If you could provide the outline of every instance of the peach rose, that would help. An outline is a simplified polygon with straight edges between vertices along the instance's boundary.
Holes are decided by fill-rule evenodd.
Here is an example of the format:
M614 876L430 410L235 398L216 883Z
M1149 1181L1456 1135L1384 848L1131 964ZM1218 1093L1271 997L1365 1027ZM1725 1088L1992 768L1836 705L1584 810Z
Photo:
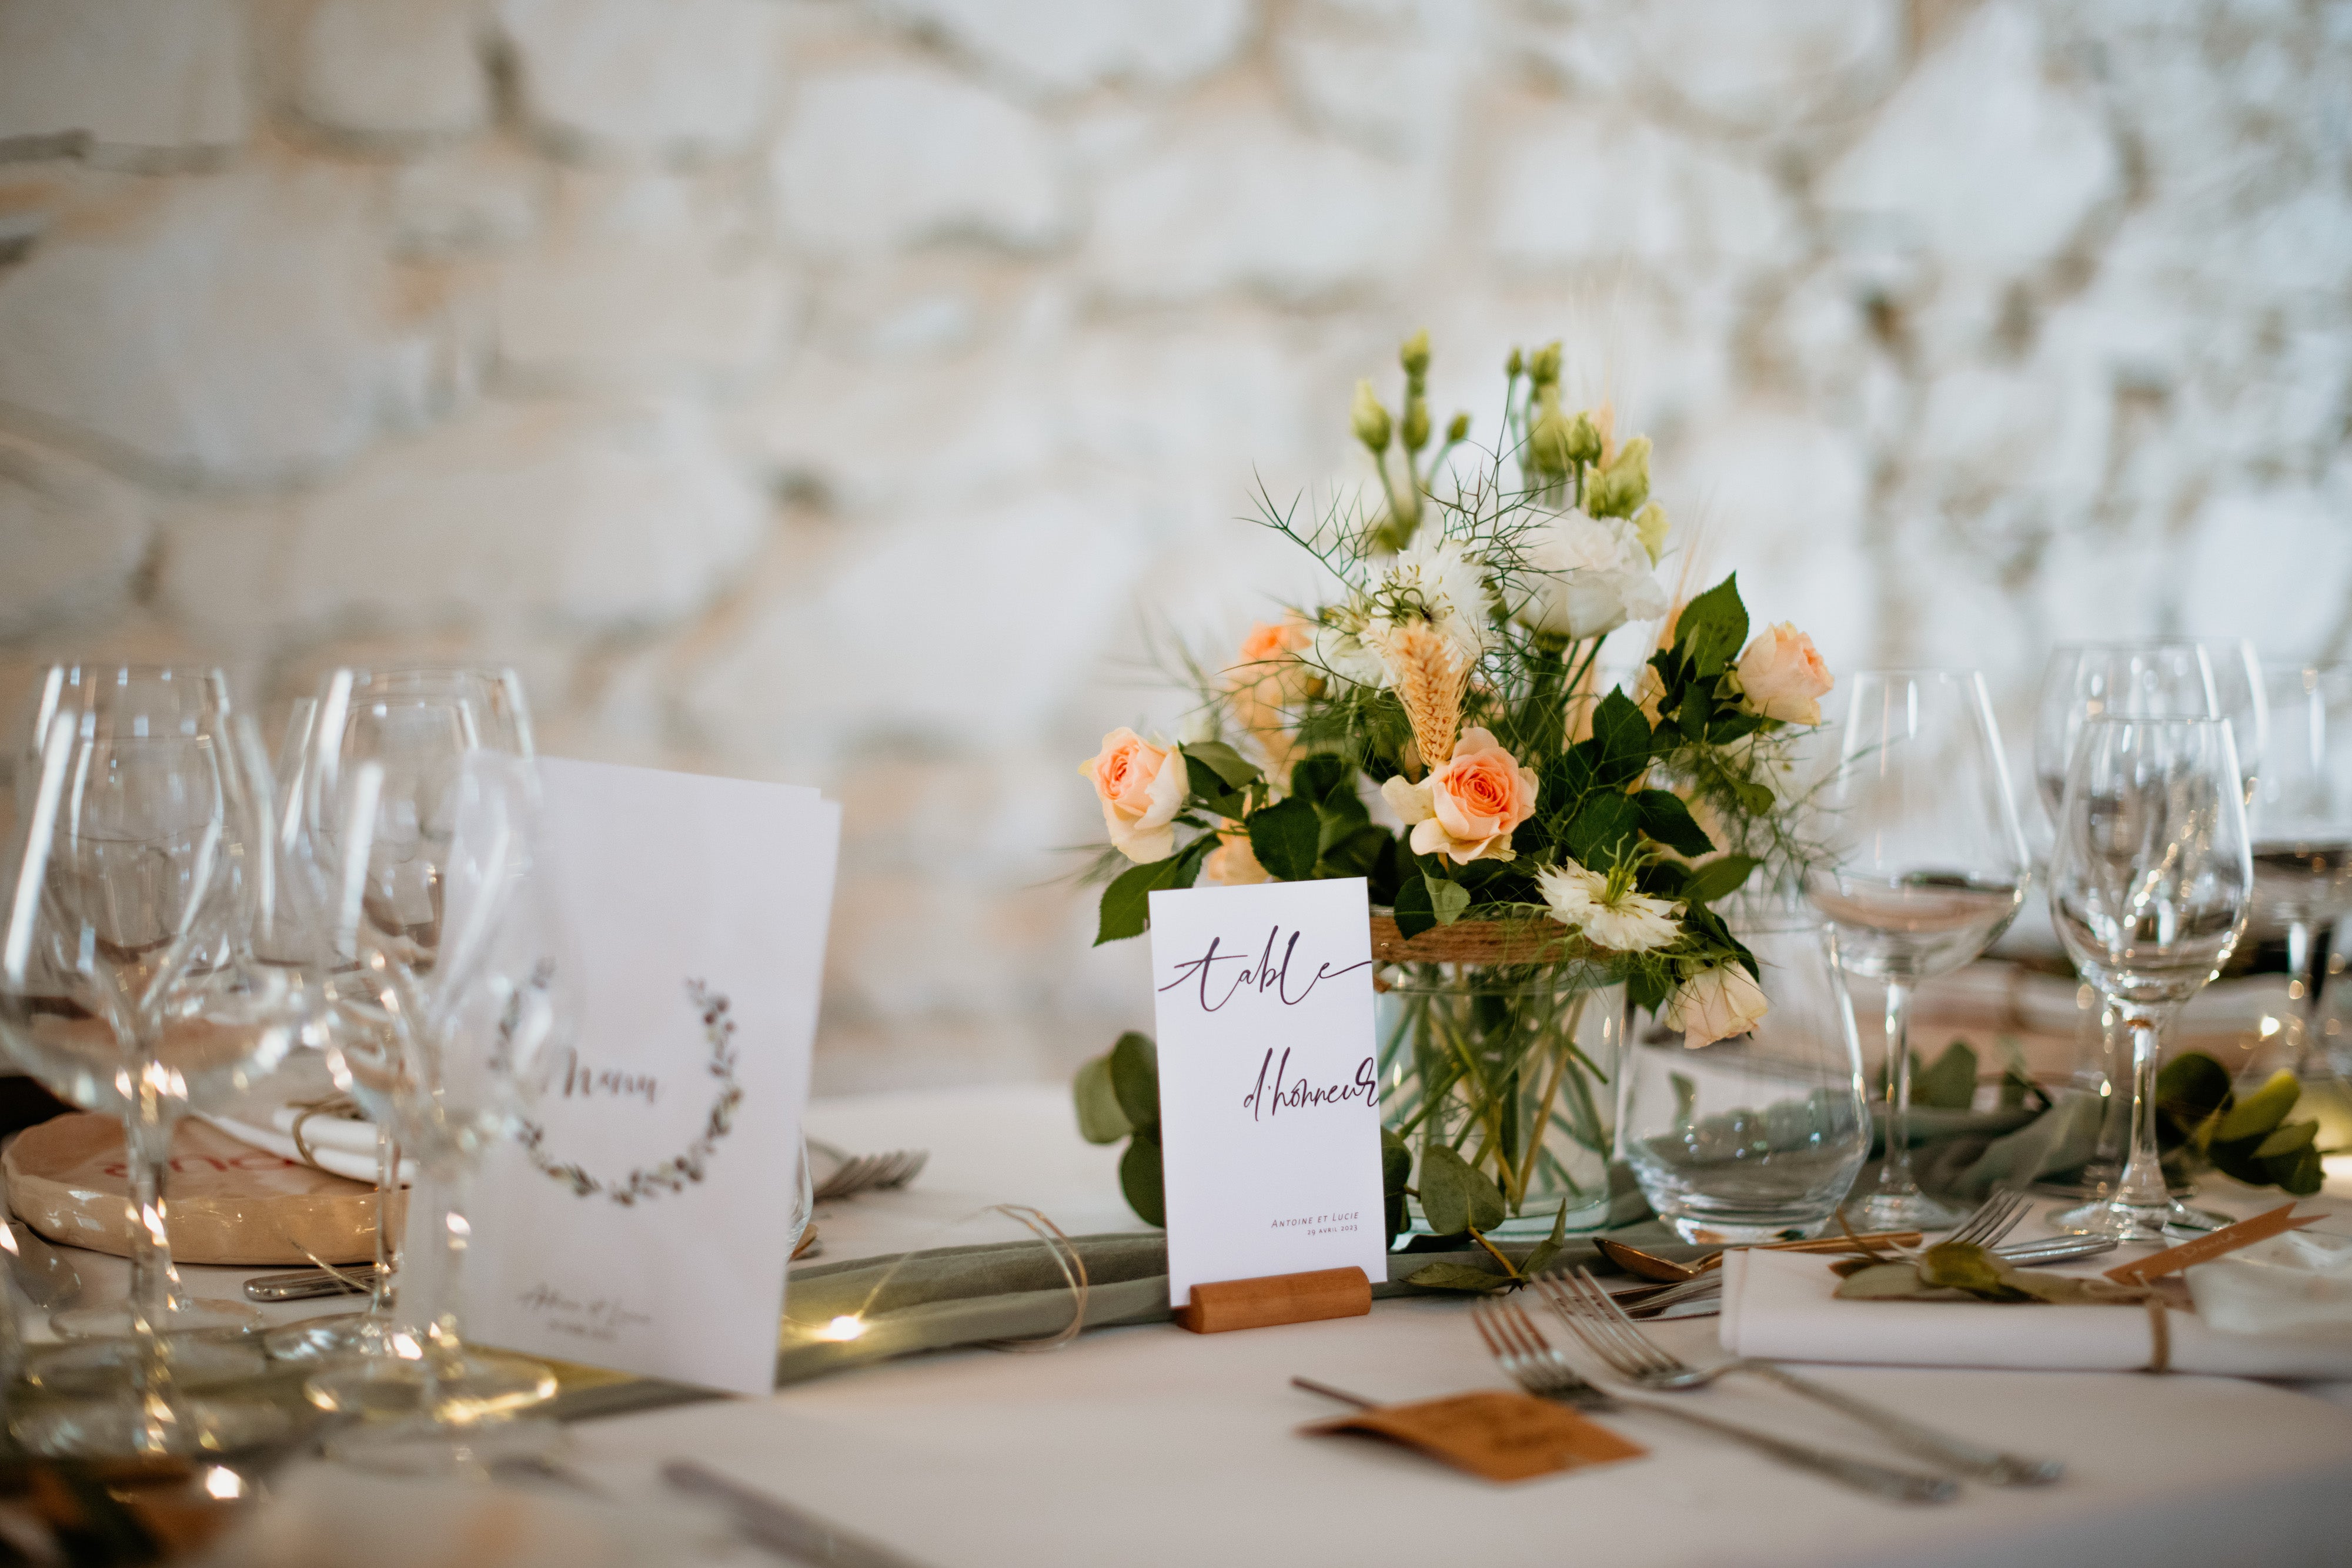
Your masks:
M1460 864L1482 858L1513 859L1509 837L1534 811L1539 785L1534 770L1524 768L1484 729L1475 727L1464 729L1452 758L1416 785L1393 777L1382 786L1382 794L1412 829L1410 845L1414 853L1443 853Z
M1151 745L1128 727L1107 733L1098 755L1081 768L1096 787L1111 844L1138 864L1163 860L1174 852L1172 822L1188 795L1188 773L1181 751Z
M1756 636L1740 656L1736 668L1749 707L1765 717L1805 726L1821 723L1820 697L1832 689L1833 679L1809 636L1784 622Z
M1222 833L1220 845L1207 858L1202 866L1202 880L1215 885L1236 886L1266 883L1272 878L1255 855L1253 845L1244 832Z
M1701 971L1681 984L1668 999L1663 1020L1668 1027L1684 1030L1685 1048L1696 1049L1717 1040L1748 1033L1768 1010L1767 998L1753 977L1735 963Z
M1305 650L1311 641L1309 628L1296 620L1279 622L1256 622L1244 639L1239 652L1236 673L1246 674L1249 666L1283 661Z

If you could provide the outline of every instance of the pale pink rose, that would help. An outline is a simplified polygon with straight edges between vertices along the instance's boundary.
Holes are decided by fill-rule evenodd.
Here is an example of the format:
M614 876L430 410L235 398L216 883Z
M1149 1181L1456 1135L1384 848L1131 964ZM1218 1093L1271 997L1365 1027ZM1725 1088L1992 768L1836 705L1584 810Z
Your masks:
M1460 864L1482 858L1511 860L1510 836L1534 812L1539 783L1534 770L1524 768L1483 728L1470 727L1462 732L1452 758L1414 785L1394 777L1382 785L1382 794L1412 829L1410 845L1414 853L1442 853Z
M1279 622L1256 622L1241 644L1236 669L1245 671L1247 666L1282 661L1306 650L1311 642L1311 632L1305 623L1292 620Z
M1746 1034L1767 1014L1769 1003L1763 992L1750 974L1735 963L1705 970L1683 982L1668 999L1663 1019L1667 1027L1684 1030L1685 1048L1696 1049L1717 1040Z
M1249 885L1269 882L1270 875L1255 855L1254 849L1245 834L1221 835L1222 842L1207 858L1202 866L1202 880L1213 884L1226 886Z
M1181 752L1146 742L1131 729L1123 727L1107 734L1097 756L1081 767L1097 789L1111 844L1130 860L1141 864L1165 859L1174 852L1172 822L1188 793L1187 769Z
M1773 625L1752 640L1738 660L1737 672L1748 706L1764 717L1803 725L1821 723L1820 697L1832 689L1833 679L1809 636L1787 622Z

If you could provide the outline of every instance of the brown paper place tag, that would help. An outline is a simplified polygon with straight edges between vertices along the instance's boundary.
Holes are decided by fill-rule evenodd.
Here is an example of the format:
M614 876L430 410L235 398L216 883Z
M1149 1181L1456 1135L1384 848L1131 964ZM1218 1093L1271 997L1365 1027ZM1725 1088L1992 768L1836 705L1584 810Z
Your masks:
M2255 1243L2318 1221L2324 1214L2290 1218L2295 1204L2292 1201L2274 1209L2218 1229L2188 1243L2106 1270L2106 1278L2126 1284L2139 1284L2210 1261Z
M1368 1433L1392 1439L1492 1481L1517 1481L1555 1472L1643 1457L1648 1450L1561 1406L1523 1394L1489 1389L1415 1404L1388 1406L1301 1427L1307 1434Z

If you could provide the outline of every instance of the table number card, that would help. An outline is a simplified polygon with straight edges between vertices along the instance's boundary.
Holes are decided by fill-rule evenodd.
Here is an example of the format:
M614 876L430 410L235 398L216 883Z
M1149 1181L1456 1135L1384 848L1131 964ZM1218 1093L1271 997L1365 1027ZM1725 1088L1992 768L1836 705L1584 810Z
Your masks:
M542 826L547 862L560 899L583 1013L520 1140L492 1151L478 1184L467 1271L468 1335L488 1344L751 1395L772 1388L809 1068L839 832L840 809L807 789L548 759Z
M1171 1304L1184 1307L1194 1284L1356 1266L1376 1283L1387 1278L1367 891L1360 878L1152 893L1150 902Z

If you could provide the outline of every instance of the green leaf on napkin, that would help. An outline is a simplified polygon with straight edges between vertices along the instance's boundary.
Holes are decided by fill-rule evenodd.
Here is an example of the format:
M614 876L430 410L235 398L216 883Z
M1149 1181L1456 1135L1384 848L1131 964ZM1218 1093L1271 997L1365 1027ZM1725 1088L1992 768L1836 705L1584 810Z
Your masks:
M1509 1276L1452 1262L1437 1262L1427 1265L1407 1276L1406 1283L1431 1289L1480 1292L1484 1294L1516 1283Z

